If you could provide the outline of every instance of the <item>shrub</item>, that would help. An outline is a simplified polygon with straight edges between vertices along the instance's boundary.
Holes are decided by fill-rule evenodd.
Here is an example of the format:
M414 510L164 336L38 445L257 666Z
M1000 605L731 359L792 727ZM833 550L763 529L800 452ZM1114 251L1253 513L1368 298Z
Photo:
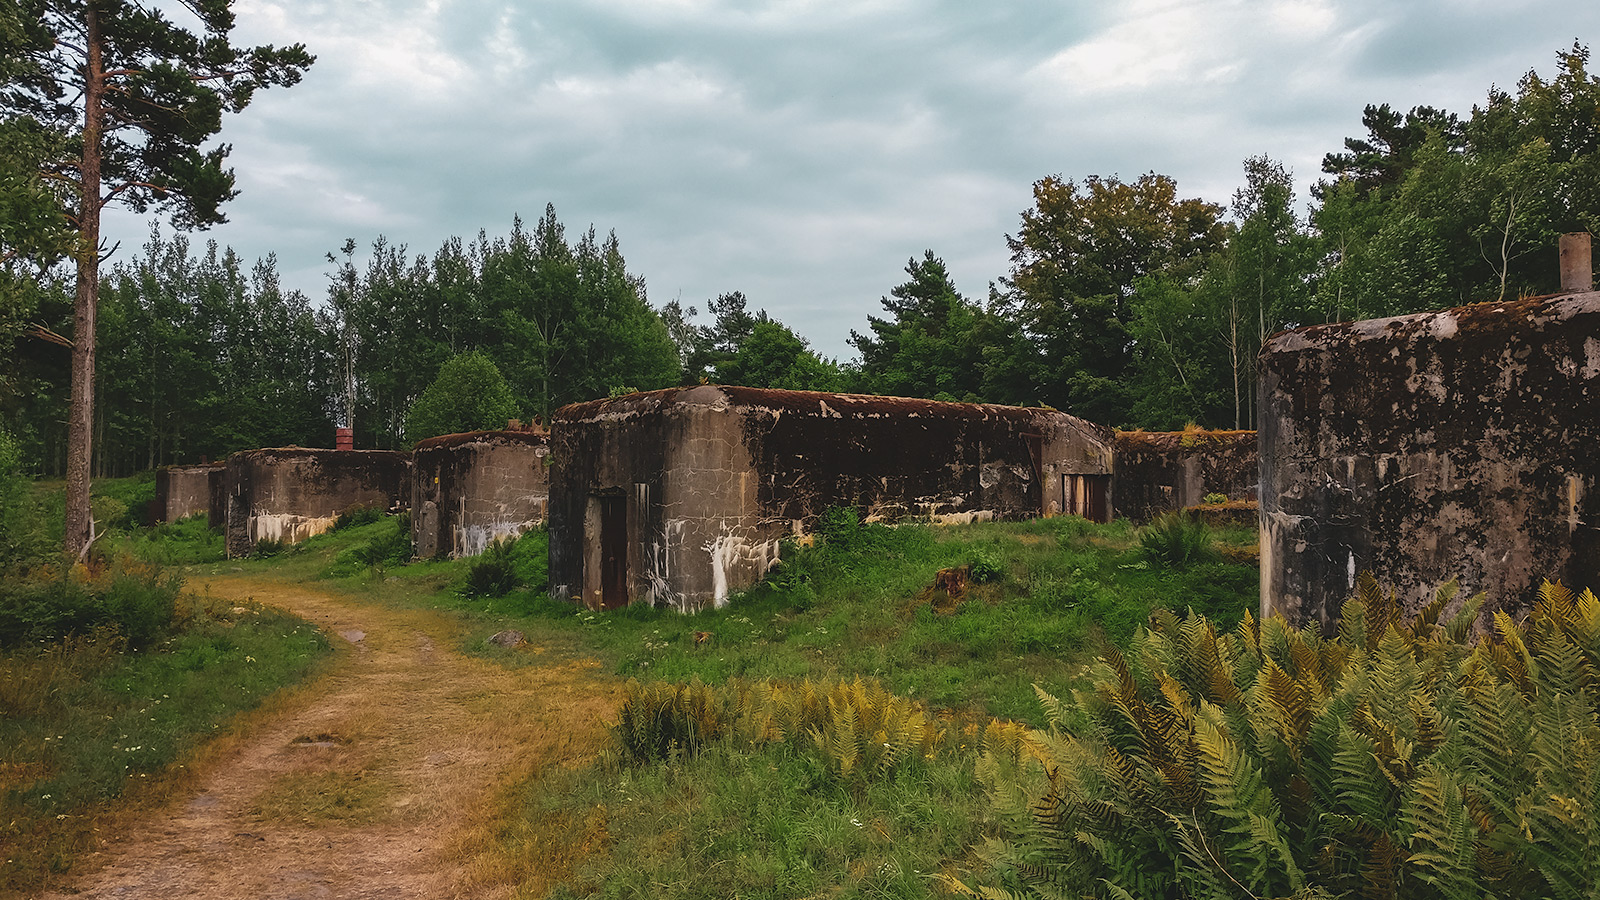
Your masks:
M279 555L287 550L291 545L285 541L275 538L260 538L252 545L251 556L255 558L269 558Z
M351 507L339 513L335 518L332 528L335 531L349 527L355 527L371 524L382 520L385 515L385 507L380 504L365 504Z
M981 584L995 582L1003 579L1006 573L999 554L995 548L985 546L975 550L968 565L970 577L973 582Z
M24 506L29 482L22 473L20 449L8 432L0 427L0 566L16 561L24 552L25 511Z
M513 590L517 584L516 568L517 564L513 551L514 541L501 539L490 542L482 553L472 559L468 567L462 592L469 596L482 597L501 597Z
M696 679L686 683L628 681L613 736L616 747L626 762L639 764L695 755L713 742L731 740L747 749L783 741L815 754L834 777L846 780L885 776L913 761L934 756L946 747L946 725L922 704L891 694L878 680L857 678L853 680L736 681L722 687L709 687Z
M432 436L504 427L510 419L519 416L517 402L505 378L488 356L477 350L455 356L443 364L434 382L427 387L408 412L404 428L406 441L413 443Z
M513 570L517 583L539 595L547 592L549 584L548 570L549 552L549 540L547 530L541 527L525 532L517 538L512 548Z
M1038 690L1051 726L982 755L978 772L992 794L1007 836L982 848L994 879L1015 896L1176 897L1589 897L1600 878L1600 609L1596 596L1546 584L1530 617L1521 625L1497 611L1492 635L1470 639L1483 595L1462 602L1448 622L1440 617L1455 601L1452 583L1410 621L1366 574L1344 609L1338 637L1325 640L1313 627L1295 631L1277 616L1259 624L1248 617L1231 633L1220 633L1206 618L1157 612L1124 653L1108 648L1091 671L1092 685L1063 700ZM968 896L997 896L993 891L951 882Z
M63 567L39 577L0 582L0 646L57 641L71 635L85 635L98 629L115 628L135 650L151 644L171 627L182 582L181 575L164 573L160 568L122 556L98 573L78 567Z
M1163 513L1142 530L1139 536L1139 543L1146 560L1156 566L1172 569L1186 569L1192 564L1213 560L1216 556L1212 531L1206 523L1183 511Z
M333 576L346 576L370 569L379 569L391 565L401 565L409 562L414 555L409 512L403 512L397 516L385 518L380 511L379 519L385 523L367 540L353 545L338 553L325 574Z

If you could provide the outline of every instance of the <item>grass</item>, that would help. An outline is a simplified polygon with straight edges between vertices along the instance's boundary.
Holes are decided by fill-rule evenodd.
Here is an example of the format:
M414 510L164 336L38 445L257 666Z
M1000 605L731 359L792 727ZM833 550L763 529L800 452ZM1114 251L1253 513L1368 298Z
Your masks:
M784 563L764 582L722 608L688 616L638 605L603 615L521 590L493 604L445 597L451 607L508 615L524 628L552 627L574 633L619 676L721 684L733 678L880 678L894 691L941 708L1033 722L1039 717L1032 684L1060 685L1074 676L1079 658L1102 638L1123 642L1158 606L1179 611L1192 608L1229 625L1258 603L1258 574L1251 565L1217 559L1179 569L1153 565L1138 544L1138 530L1124 522L1098 526L1072 517L1016 523L983 523L949 528L856 526L844 536L808 549L788 548ZM978 563L1000 569L991 582L969 584L962 599L953 602L932 587L939 571ZM696 632L712 636L697 645Z
M547 599L542 570L519 569L521 587L499 597L470 597L465 589L472 560L345 566L356 548L387 541L392 519L349 528L311 539L271 560L234 560L218 566L306 579L378 602L455 610L465 618L462 648L512 666L541 664L547 657L486 647L482 639L503 628L522 629L532 642L578 643L618 676L669 682L876 678L895 694L923 702L965 737L940 754L880 776L842 778L806 740L750 746L718 740L697 754L632 765L616 750L591 766L543 771L501 795L486 846L470 848L489 883L512 883L521 897L740 896L926 897L941 894L939 877L975 866L972 850L986 834L990 806L974 777L978 728L992 717L1043 724L1034 684L1059 692L1073 682L1102 640L1122 642L1158 608L1193 609L1229 626L1258 604L1258 575L1249 558L1256 532L1243 527L1184 534L1190 552L1175 561L1157 556L1139 540L1146 532L1122 521L1096 526L1075 517L942 528L864 526L837 520L815 547L786 547L783 565L723 609L688 615L637 606L604 615ZM541 555L547 536L535 531L512 551L523 562ZM971 575L951 593L936 586L941 570L964 569Z
M580 768L548 767L492 798L486 845L467 847L485 884L512 884L521 897L732 896L926 897L941 894L939 877L971 867L989 824L989 803L973 775L982 724L994 718L1042 725L1034 684L1058 693L1069 688L1102 641L1122 642L1157 609L1194 610L1228 628L1259 601L1253 529L1187 530L1164 539L1122 521L1099 526L1074 518L948 527L858 525L847 516L831 519L816 546L784 548L784 562L763 582L721 608L688 616L639 606L602 615L545 596L544 532L527 534L507 555L518 585L502 596L471 596L467 586L473 560L399 562L404 523L391 516L354 524L285 549L270 559L219 560L207 548L210 537L181 523L162 536L135 534L128 540L143 553L193 561L194 572L244 573L307 581L375 603L452 610L463 618L461 649L510 666L545 665L551 656L487 647L483 638L506 627L524 631L531 643L581 647L616 675L648 682L701 681L715 689L765 678L779 681L876 679L895 694L923 704L957 736L943 751L882 772L843 776L814 741L801 739L755 744L716 740L697 753L632 763L617 749ZM261 799L258 815L358 825L381 812L387 787L345 766L277 784Z
M305 679L329 650L316 628L272 610L178 594L181 578L170 565L221 558L221 538L197 518L155 528L138 527L155 481L148 476L94 484L96 515L108 529L87 565L65 565L59 557L62 488L58 481L34 485L12 523L17 540L0 584L0 622L10 649L0 649L0 897L34 894L94 846L94 830L134 799L133 808L182 783L201 747L283 686Z

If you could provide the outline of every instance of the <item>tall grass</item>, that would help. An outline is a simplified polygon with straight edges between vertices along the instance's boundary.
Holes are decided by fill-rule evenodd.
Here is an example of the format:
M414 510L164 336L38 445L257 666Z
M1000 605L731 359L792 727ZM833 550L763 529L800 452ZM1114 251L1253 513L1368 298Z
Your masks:
M241 711L251 709L281 687L303 679L330 650L317 628L272 610L250 606L209 607L191 597L178 612L179 628L143 651L125 653L121 636L109 627L68 639L0 652L0 814L0 896L31 895L53 875L71 870L77 857L91 847L94 816L103 806L182 760Z

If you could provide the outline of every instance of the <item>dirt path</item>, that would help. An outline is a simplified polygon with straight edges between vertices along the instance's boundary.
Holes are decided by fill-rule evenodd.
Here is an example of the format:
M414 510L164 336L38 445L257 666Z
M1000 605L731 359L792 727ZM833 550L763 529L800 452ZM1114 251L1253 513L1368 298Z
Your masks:
M158 898L434 898L504 894L506 889L482 884L459 836L492 814L496 788L544 767L592 755L615 701L595 662L550 655L552 663L512 670L454 652L456 626L442 614L388 609L300 586L261 580L214 578L191 586L221 596L284 608L324 628L343 655L332 671L288 709L264 721L197 779L193 794L111 841L96 855L92 872L57 897Z

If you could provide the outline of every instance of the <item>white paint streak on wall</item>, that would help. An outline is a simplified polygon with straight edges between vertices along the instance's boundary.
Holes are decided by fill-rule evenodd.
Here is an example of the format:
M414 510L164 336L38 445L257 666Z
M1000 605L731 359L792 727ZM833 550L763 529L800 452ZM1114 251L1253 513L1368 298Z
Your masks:
M515 540L522 534L537 525L538 521L496 521L494 522L457 526L453 530L457 557L480 555L491 542L503 539Z
M248 527L251 543L262 540L273 540L288 544L297 543L311 537L331 530L337 517L308 517L289 514L277 514L263 513L250 517Z
M718 609L726 605L732 576L736 568L745 564L753 565L756 570L755 580L763 576L779 558L779 542L775 540L761 541L752 541L742 536L724 532L704 548L710 553L713 573L713 603Z
M1592 379L1600 375L1600 340L1593 337L1585 338L1584 349L1586 362L1580 372L1585 379Z

